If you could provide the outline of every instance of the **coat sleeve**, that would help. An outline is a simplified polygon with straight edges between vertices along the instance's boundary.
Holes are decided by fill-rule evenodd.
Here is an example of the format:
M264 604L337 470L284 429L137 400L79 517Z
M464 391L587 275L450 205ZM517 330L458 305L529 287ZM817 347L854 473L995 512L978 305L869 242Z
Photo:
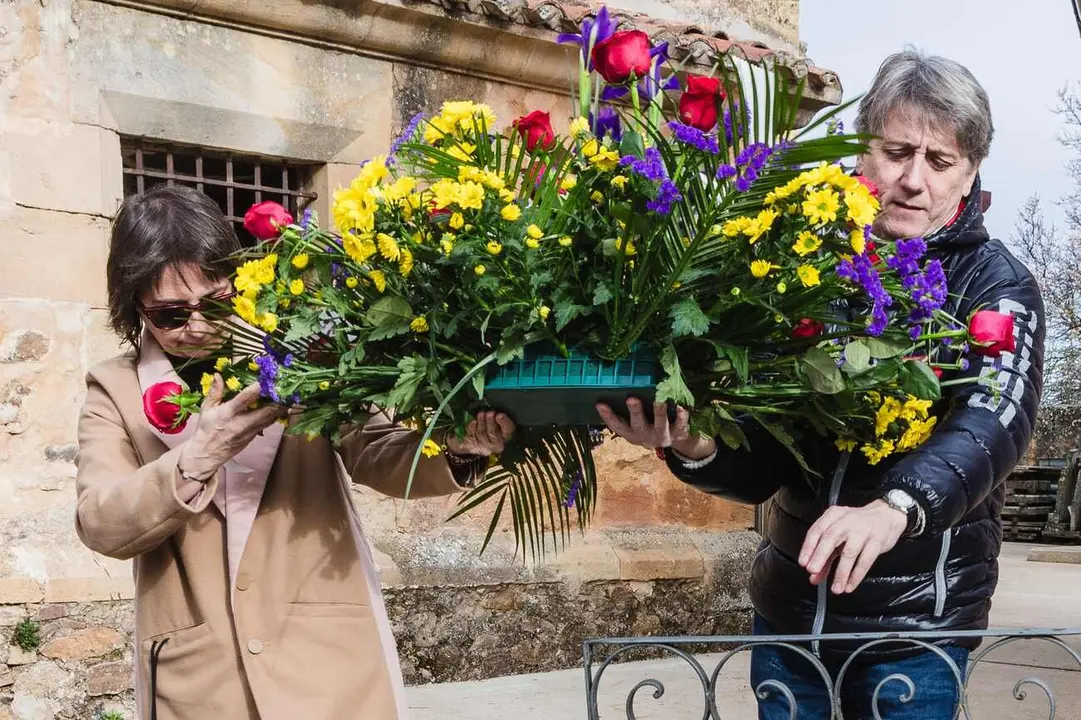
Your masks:
M404 497L410 469L421 438L420 434L390 419L386 414L378 412L363 425L355 426L344 431L339 453L352 482L365 485L392 497ZM409 493L410 498L432 497L460 492L464 487L457 480L446 459L441 455L434 457L421 457Z
M757 505L764 502L774 495L787 480L800 476L802 471L795 457L758 422L749 418L741 418L739 423L748 441L749 448L731 449L717 438L717 452L709 462L697 467L690 466L668 449L665 453L667 464L677 478L702 491L740 503Z
M78 422L76 530L81 540L91 549L104 555L120 559L128 559L156 548L194 516L207 508L217 488L220 472L207 482L190 501L186 502L178 495L178 485L182 482L177 465L183 445L168 451L150 463L141 463L118 409L109 394L93 377L89 375L87 397Z
M900 460L886 472L883 481L884 491L894 488L905 489L922 504L927 515L926 534L938 534L950 528L981 503L1012 471L1024 453L1032 435L1042 390L1045 320L1043 303L1036 283L1030 277L997 285L972 304L973 308L995 310L1013 315L1015 351L996 358L972 356L968 370L956 376L973 382L953 386L948 413L926 442Z

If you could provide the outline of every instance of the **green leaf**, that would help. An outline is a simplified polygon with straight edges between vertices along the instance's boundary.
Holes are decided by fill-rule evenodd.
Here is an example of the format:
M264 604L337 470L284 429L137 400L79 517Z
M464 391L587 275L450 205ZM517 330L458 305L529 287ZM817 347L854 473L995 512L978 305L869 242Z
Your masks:
M283 342L289 344L308 338L314 335L318 328L318 313L304 312L290 319L289 327L284 337Z
M910 347L910 343L895 339L870 337L862 341L867 344L871 357L878 359L886 359L895 357L903 353Z
M833 358L823 349L815 347L809 350L801 360L801 367L811 387L817 392L829 395L839 393L845 389L844 379Z
M524 357L524 343L519 335L512 334L506 334L497 350L497 355L496 362L500 365L504 365L512 360L516 358L520 359Z
M854 374L850 378L854 388L859 389L869 389L873 387L892 382L896 377L898 370L899 363L893 360L879 361L879 363L865 372Z
M796 441L787 429L781 425L757 417L758 422L793 455L802 469L806 472L813 475L818 475L815 471L810 468L802 454L798 448Z
M366 322L378 328L394 326L404 324L408 326L412 318L413 313L408 301L399 296L387 296L376 301L365 315Z
M621 155L631 155L637 157L644 157L645 151L645 147L643 138L641 134L634 130L624 131L619 150Z
M709 331L709 320L693 297L686 297L671 307L670 316L672 320L673 337L681 337L692 335L699 337Z
M860 340L855 340L846 345L844 351L845 360L848 366L855 372L862 372L866 370L870 367L871 353L867 345Z
M717 434L725 444L725 445L734 450L742 448L749 449L749 443L741 427L736 422L723 422L719 424Z
M571 321L587 312L589 308L575 304L568 300L562 300L556 303L555 309L556 321L555 328L557 332L563 330Z
M603 282L598 282L594 290L593 301L594 305L602 305L610 301L613 297L612 292L608 285Z
M902 363L900 369L900 384L904 391L920 399L925 400L938 401L941 397L941 389L938 379L929 365L920 361L909 361Z
M485 388L485 374L482 372L478 372L472 379L474 390L479 398L483 400Z
M402 371L395 384L388 395L387 404L399 412L408 412L417 390L426 377L428 361L420 356L405 357L399 361L397 366Z
M749 378L749 355L746 347L740 347L714 342L712 343L717 354L719 366L722 360L726 359L730 369L734 370L737 374L742 383L746 383Z
M373 328L368 335L368 340L373 341L384 340L401 335L409 331L409 324L405 323L397 325Z
M685 407L693 407L695 401L683 378L677 353L674 347L670 344L665 347L662 353L660 362L662 367L668 376L657 385L655 400L657 403L670 401Z

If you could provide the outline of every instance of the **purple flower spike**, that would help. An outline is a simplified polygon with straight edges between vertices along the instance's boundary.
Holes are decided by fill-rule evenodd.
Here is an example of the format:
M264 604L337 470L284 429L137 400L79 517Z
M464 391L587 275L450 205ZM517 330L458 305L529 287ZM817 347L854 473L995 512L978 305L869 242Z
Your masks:
M578 45L581 49L582 60L587 70L593 71L593 65L591 56L592 50L597 44L609 38L616 32L617 25L610 17L606 6L602 6L594 19L587 18L582 21L579 33L565 33L557 36L557 42Z
M716 154L720 153L717 137L685 124L676 121L668 122L669 128L673 131L673 135L677 141L695 148L701 151Z

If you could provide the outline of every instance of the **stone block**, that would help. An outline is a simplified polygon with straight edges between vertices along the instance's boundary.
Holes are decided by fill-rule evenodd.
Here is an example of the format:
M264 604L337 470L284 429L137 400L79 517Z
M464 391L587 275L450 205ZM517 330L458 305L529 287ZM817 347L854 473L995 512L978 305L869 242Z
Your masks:
M20 606L0 606L0 627L13 627L19 624L20 622L28 617L26 610Z
M675 544L652 547L629 547L616 544L615 552L620 561L620 576L622 580L637 581L648 581L668 579L703 578L705 567L702 556L693 545Z
M14 676L9 666L5 664L0 664L0 688L8 687L14 684Z
M13 578L0 578L0 605L9 604L40 603L44 598L44 588L40 583L24 578L11 577Z
M127 645L127 639L119 633L109 628L99 627L93 627L82 630L78 630L68 636L58 638L49 642L40 649L42 655L49 658L59 660L83 660L100 657L114 651L121 649Z
M0 285L6 298L31 298L82 303L105 308L106 301L105 268L108 250L109 223L105 218L57 211L15 207L6 217L0 216L6 228L3 251L4 262L0 264Z
M68 617L69 613L68 605L62 604L48 604L39 609L37 615L37 620L42 622L64 618Z
M31 665L37 662L39 658L36 650L27 651L17 646L12 645L8 649L7 665L12 666L20 666Z
M56 663L49 661L42 661L31 666L19 673L13 686L14 698L12 706L18 718L54 718L48 711L56 713L59 708L60 700L72 692L72 687L76 675L63 669Z
M114 695L119 694L133 687L133 668L131 662L123 661L118 661L98 664L90 667L87 673L88 695L95 697L105 695Z
M114 214L123 196L119 137L115 132L95 126L10 117L0 135L0 146L6 147L10 167L12 199L21 206L109 217Z
M134 599L134 581L129 577L90 577L83 578L53 579L46 584L44 601L50 603L87 602Z

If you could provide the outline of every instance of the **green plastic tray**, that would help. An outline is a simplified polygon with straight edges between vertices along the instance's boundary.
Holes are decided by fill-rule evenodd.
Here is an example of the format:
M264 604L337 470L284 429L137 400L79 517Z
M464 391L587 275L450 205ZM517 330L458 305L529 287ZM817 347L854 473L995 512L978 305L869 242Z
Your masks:
M649 416L661 369L656 357L646 344L639 343L633 347L630 355L615 362L605 362L590 354L574 350L569 357L564 357L545 345L527 347L524 359L514 361L490 371L486 379L485 397L492 406L507 413L520 425L603 425L595 406L599 401L608 404L619 414L626 415L625 401L632 396L641 399Z

